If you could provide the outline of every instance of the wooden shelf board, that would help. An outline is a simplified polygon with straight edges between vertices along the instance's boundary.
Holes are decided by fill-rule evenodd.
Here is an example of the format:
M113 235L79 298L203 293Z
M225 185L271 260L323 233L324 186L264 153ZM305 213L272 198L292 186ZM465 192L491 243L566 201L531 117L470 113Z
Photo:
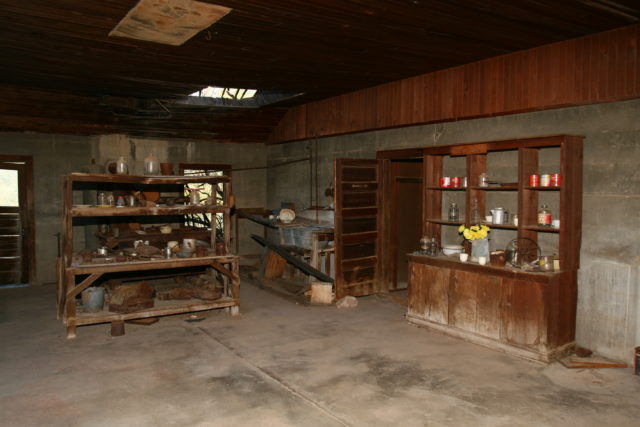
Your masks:
M535 225L526 225L521 227L522 229L536 231L542 232L559 233L561 230L561 228L546 227Z
M489 228L502 229L506 229L517 230L518 227L512 224L495 224L488 222L481 222L481 225L485 225L489 227Z
M220 205L214 206L210 205L196 206L187 205L181 206L131 207L79 207L75 206L70 209L70 214L74 217L90 217L113 216L149 216L172 215L197 214L212 213L224 213L230 211L227 206Z
M68 176L71 181L78 182L94 182L107 183L130 184L145 184L150 185L173 184L206 183L212 183L231 182L228 176L154 176L128 175L96 174L80 173L71 173Z
M519 186L515 185L509 185L507 186L491 186L487 187L477 186L469 187L474 190L491 191L517 191Z
M425 188L431 190L450 191L464 191L468 188L464 187L446 187L432 186L428 186Z
M524 188L527 190L547 191L560 191L562 187L558 186L549 186L545 187L539 186L534 187L530 186L525 186Z
M145 309L130 313L123 314L110 312L106 310L95 313L77 313L76 322L77 325L84 325L109 322L169 315L214 309L234 306L238 305L238 301L229 297L225 297L218 300L212 301L205 301L196 299L186 300L155 300L155 305L153 308Z
M212 255L204 257L178 258L138 261L124 262L117 262L97 264L74 265L67 268L67 271L77 274L88 274L96 272L121 272L143 270L147 270L177 268L206 265L210 265L213 260L223 264L233 261L239 257L233 255L222 255L220 256Z
M451 221L442 219L430 218L425 221L430 222L445 225L462 225L465 221L462 219L458 221Z

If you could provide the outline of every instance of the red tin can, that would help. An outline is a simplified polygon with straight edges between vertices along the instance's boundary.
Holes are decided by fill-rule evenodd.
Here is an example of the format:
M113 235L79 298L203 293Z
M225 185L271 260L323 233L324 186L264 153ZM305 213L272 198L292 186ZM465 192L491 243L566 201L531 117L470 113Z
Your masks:
M449 177L441 177L440 180L440 187L447 188L451 187L451 178Z
M560 174L556 173L557 174L551 174L551 186L558 187L560 186L561 182L561 178Z
M533 174L529 175L529 186L532 187L536 187L540 186L540 175L538 174Z
M451 187L459 188L461 184L461 178L459 177L451 177Z

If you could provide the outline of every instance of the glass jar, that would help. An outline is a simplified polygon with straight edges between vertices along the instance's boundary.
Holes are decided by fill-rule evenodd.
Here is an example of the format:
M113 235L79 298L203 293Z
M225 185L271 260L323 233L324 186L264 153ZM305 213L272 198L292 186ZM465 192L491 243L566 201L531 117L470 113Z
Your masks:
M451 202L448 211L448 220L451 221L459 221L460 217L459 208L455 202Z
M428 252L429 247L430 243L429 239L425 236L420 239L420 247L422 254L426 255Z
M482 187L488 187L488 174L486 173L481 173L479 176L479 186Z
M144 175L159 175L160 171L159 166L159 164L153 153L150 153L144 160Z
M538 217L537 222L539 226L550 226L552 221L552 217L551 212L546 204L543 204L540 209L539 208L537 219Z
M105 192L99 192L97 198L97 204L98 206L102 206L107 205L107 197Z
M129 174L128 173L128 165L123 156L119 157L116 163L116 174L123 175Z

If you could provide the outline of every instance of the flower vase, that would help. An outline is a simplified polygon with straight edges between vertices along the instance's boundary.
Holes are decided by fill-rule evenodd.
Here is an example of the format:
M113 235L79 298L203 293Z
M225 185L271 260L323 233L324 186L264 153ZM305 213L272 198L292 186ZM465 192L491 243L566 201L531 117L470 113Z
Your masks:
M488 261L489 257L489 240L486 238L482 239L471 240L471 261L477 262L479 257L484 256Z

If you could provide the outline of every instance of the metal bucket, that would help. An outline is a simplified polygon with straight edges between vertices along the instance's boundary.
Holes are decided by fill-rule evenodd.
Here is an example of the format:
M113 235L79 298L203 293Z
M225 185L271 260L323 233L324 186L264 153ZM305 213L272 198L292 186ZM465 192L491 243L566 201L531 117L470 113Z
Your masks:
M98 312L103 310L105 293L105 289L102 287L91 287L82 292L81 296L84 309L85 312L92 312L90 313Z

